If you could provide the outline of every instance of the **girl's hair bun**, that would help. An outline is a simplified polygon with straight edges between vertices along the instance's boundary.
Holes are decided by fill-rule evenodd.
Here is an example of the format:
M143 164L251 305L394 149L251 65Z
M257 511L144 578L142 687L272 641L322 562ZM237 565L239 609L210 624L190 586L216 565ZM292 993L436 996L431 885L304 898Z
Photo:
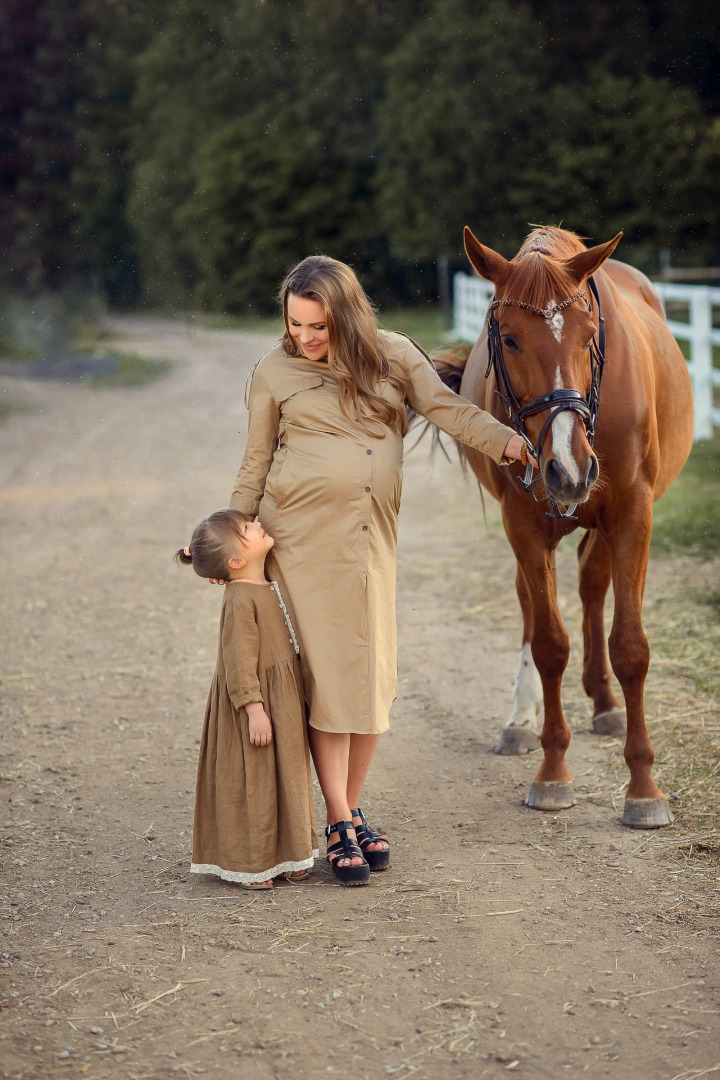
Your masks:
M226 579L228 575L227 562L237 548L238 543L244 545L246 540L243 528L245 523L254 519L234 509L225 509L216 512L198 523L194 531L189 545L177 551L174 557L179 564L191 565L198 576L208 579Z

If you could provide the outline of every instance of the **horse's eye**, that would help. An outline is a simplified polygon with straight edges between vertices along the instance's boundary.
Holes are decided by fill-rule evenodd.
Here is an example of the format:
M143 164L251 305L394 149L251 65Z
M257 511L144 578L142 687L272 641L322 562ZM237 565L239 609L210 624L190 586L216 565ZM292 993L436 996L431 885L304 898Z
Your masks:
M515 338L511 335L504 335L502 338L503 345L510 351L519 351L519 346Z

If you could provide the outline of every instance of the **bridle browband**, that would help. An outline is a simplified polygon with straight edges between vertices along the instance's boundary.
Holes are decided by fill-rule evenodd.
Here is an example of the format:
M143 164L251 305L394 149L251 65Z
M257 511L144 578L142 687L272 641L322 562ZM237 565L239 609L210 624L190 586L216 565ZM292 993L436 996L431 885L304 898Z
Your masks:
M504 403L512 427L523 439L531 453L539 463L543 440L555 417L562 411L573 411L579 414L584 423L589 444L593 446L600 399L600 392L605 361L605 324L595 280L590 276L587 283L597 304L598 316L598 335L593 337L589 347L591 379L591 387L587 397L573 389L555 389L522 405L512 389L505 364L499 328L494 312L499 306L515 306L542 317L549 321L559 312L582 297L592 313L592 307L583 288L562 301L543 309L525 302L509 299L494 299L490 306L487 323L488 345L488 362L485 378L494 370L497 384L496 392ZM534 446L525 429L525 419L545 410L550 410ZM577 503L572 504L562 513L558 504L548 493L553 512L545 515L560 520L578 520L573 515ZM537 501L534 490L541 478L541 473L533 480L533 465L528 461L521 484Z

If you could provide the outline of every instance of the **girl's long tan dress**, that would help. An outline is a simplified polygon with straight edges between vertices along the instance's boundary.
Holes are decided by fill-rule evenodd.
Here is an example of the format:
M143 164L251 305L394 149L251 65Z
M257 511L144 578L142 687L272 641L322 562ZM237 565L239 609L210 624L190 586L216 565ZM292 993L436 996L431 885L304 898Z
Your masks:
M221 615L217 668L208 698L198 767L191 871L242 883L262 882L284 872L308 869L318 854L302 678L293 631L279 587L237 582L226 585ZM261 700L272 723L273 741L265 748L250 744L246 703Z
M384 438L373 438L344 416L339 404L337 380L324 362L287 356L280 344L264 356L254 370L250 387L248 440L230 506L258 518L275 540L274 563L292 601L300 640L310 726L329 732L380 733L388 728L390 707L397 693L397 659L395 605L397 526L402 484L403 441L401 434L386 428ZM380 345L389 361L408 383L407 404L446 433L487 454L500 464L513 431L444 386L425 355L405 336L380 330ZM389 384L381 392L400 407L406 404Z

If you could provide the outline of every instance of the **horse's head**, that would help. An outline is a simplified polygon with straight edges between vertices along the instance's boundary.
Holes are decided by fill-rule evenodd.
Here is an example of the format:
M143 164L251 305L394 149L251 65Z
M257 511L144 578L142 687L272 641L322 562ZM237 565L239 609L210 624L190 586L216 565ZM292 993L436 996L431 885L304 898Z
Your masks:
M511 397L517 420L536 449L547 494L557 503L564 505L585 503L598 476L598 463L587 434L595 427L591 407L593 379L590 351L597 329L597 310L592 310L586 290L586 281L613 252L622 234L607 243L586 249L575 234L559 229L536 229L511 262L479 242L467 226L464 233L467 256L479 275L495 283L495 297L490 325L490 345L499 355L498 389ZM503 369L508 385L501 386Z

